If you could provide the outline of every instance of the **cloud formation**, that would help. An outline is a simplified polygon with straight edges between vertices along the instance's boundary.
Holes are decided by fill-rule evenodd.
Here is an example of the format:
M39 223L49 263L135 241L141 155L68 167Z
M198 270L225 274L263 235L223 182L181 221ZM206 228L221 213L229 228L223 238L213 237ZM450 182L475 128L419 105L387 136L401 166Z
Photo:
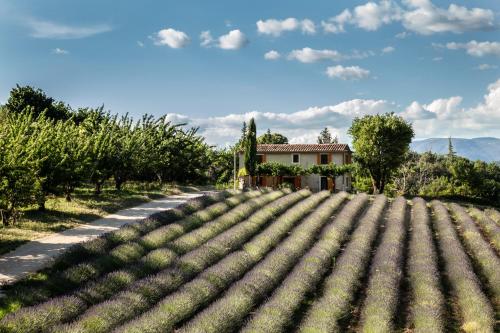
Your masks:
M362 68L358 66L348 66L346 67L339 65L327 67L326 73L328 77L333 78L338 78L342 80L359 80L368 77L370 73L370 71Z
M424 35L428 35L447 32L458 33L469 31L490 30L495 28L495 15L490 9L474 8L470 9L464 6L454 4L450 4L448 8L442 8L435 5L429 0L402 0L403 7L393 0L382 0L377 2L370 1L365 4L357 6L352 9L346 9L336 16L322 22L322 26L325 33L340 33L345 32L345 26L349 24L368 31L373 31L377 30L381 27L395 22L399 22L409 31ZM404 38L408 36L408 32L402 32L397 35L398 38Z
M391 53L395 51L395 48L392 46L386 46L388 47L384 47L382 50L382 54L387 54Z
M264 58L267 60L276 60L280 58L281 56L282 55L278 52L274 50L270 50L264 54Z
M185 33L171 28L166 28L168 29L163 29L158 32L154 41L155 45L161 46L165 45L175 49L183 48L189 44L190 40L189 36Z
M236 50L240 49L248 44L248 40L244 33L243 34L240 30L236 29L237 30L231 30L228 34L220 36L218 40L219 41L218 46L219 48L227 50Z
M483 42L478 42L474 40L465 43L459 43L453 42L447 43L445 47L450 50L457 50L462 49L466 50L467 54L476 57L481 57L491 55L496 56L500 56L500 42L491 42L487 41ZM442 46L443 45L434 44L438 46Z
M52 53L59 55L65 55L69 54L69 51L66 50L61 48L56 48L52 50Z
M28 24L32 31L31 31L30 35L35 38L52 39L80 39L111 31L112 27L106 24L100 24L85 26L75 26L62 24L49 21L32 19L28 20Z
M299 29L305 34L316 34L316 25L312 20L308 19L299 20L295 18L291 17L283 20L274 19L260 20L256 22L258 33L266 35L270 35L276 37L280 36L284 32L290 31L294 31Z

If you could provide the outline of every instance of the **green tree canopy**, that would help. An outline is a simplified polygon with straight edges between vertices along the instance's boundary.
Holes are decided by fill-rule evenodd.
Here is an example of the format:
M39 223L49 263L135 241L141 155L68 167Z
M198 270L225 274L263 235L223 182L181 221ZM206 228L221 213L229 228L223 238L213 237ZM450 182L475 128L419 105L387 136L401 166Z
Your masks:
M348 132L353 137L353 145L355 152L355 160L363 168L367 170L371 178L374 193L382 193L392 174L404 161L403 157L408 153L411 141L414 136L414 132L412 126L401 117L397 116L393 113L378 115L368 115L361 118L355 118Z
M288 144L288 138L283 135L279 133L271 133L270 129L268 129L266 133L258 137L257 142L260 144Z
M41 113L45 112L45 116L48 118L58 120L67 120L70 116L70 108L61 102L55 102L53 98L49 97L40 89L36 89L30 86L22 86L16 85L16 87L11 90L9 98L5 106L9 112L20 113L30 110L33 114L34 118L37 118Z
M320 133L317 140L318 144L323 144L338 143L338 138L336 137L332 138L332 136L330 132L326 126Z

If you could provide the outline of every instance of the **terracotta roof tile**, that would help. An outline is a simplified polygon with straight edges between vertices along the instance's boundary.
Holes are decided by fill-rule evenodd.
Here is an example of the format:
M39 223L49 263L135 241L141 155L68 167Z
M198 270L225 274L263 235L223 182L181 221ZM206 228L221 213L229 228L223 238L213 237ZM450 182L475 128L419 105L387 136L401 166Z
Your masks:
M265 153L300 152L343 152L350 151L348 144L257 144L257 153Z

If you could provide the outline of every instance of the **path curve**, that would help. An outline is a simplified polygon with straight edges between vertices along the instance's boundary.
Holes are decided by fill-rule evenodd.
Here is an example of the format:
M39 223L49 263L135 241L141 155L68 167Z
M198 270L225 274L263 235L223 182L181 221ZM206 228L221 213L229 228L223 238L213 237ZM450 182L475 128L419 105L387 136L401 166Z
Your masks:
M197 192L193 193L184 193L177 195L171 195L160 199L156 199L141 205L121 210L117 212L83 225L31 241L22 245L10 252L0 257L0 286L13 283L30 273L36 272L52 263L55 257L73 245L93 239L103 234L117 229L125 224L135 222L145 218L155 213L174 208L189 200L206 194L206 192Z

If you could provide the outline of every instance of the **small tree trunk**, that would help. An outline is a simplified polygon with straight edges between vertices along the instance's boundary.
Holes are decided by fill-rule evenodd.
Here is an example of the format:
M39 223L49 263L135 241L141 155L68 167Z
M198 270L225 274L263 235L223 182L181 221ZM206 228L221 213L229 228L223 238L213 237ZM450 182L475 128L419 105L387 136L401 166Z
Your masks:
M115 188L117 191L121 191L122 187L122 184L125 182L120 178L115 178Z
M65 198L67 202L71 202L72 200L71 195L68 191L68 193L66 193Z
M95 183L95 189L94 194L96 195L100 195L101 193L101 184L99 181Z
M45 211L46 209L45 204L45 200L41 201L39 201L38 204L38 211Z

